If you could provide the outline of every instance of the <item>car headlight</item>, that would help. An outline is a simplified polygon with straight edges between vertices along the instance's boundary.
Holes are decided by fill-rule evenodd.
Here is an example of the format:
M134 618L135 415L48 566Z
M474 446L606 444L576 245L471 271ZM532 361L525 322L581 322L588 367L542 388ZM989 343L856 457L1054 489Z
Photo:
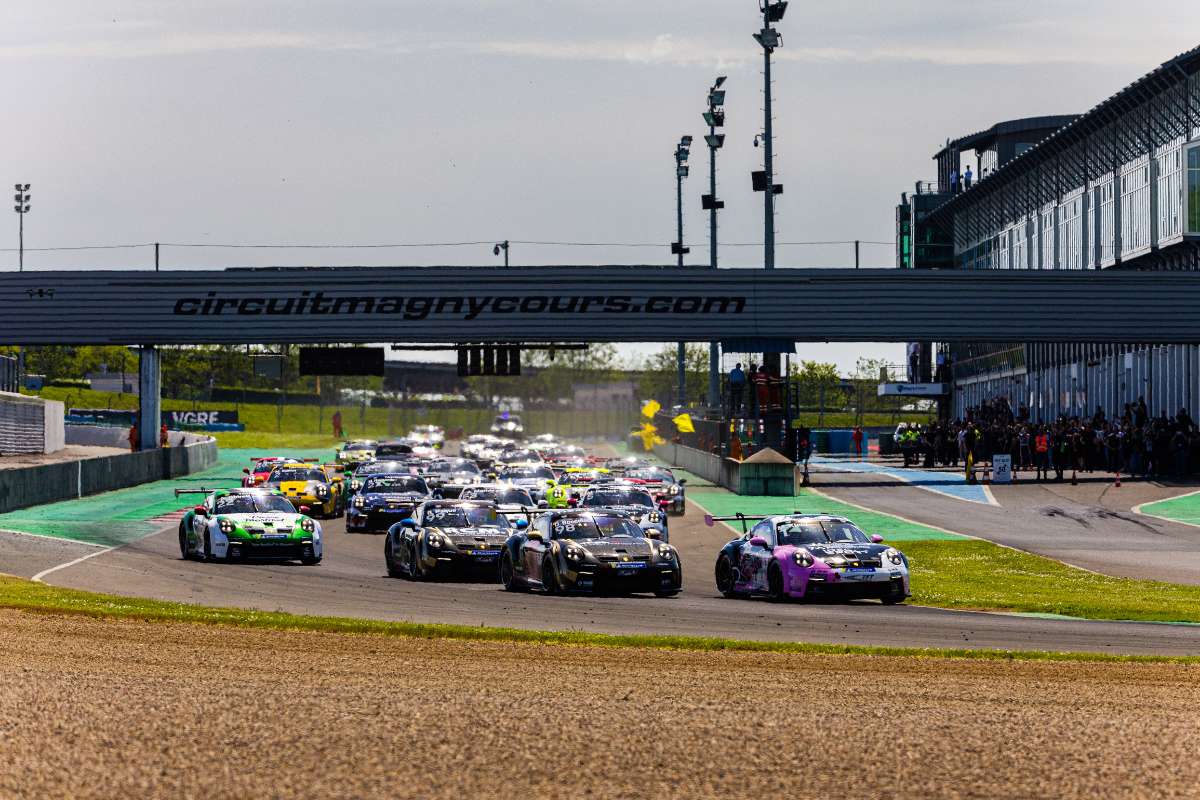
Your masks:
M220 532L228 536L233 533L236 527L231 520L221 517L223 518L219 518L218 524Z
M572 561L579 561L584 557L583 550L576 548L568 548L566 551L567 558Z
M899 551L893 548L889 548L884 554L890 562L896 565L901 565L903 562L903 556Z
M668 490L668 494L673 495L677 495L681 492L681 487L676 484L672 484Z
M436 549L442 547L442 537L437 534L431 533L428 537L427 542L429 546Z
M318 497L328 497L330 493L329 487L325 485L318 485L315 489L314 494Z
M661 546L658 552L660 557L666 560L674 560L674 553L673 549L667 546Z
M355 508L361 509L365 503L365 499L362 495L358 495L353 499L352 504Z
M847 567L849 563L846 558L840 555L834 555L823 559L831 568L843 568Z
M806 568L811 567L814 562L812 555L807 551L803 549L798 549L793 554L793 560L800 566Z
M647 516L647 520L652 523L662 522L662 515L657 512L650 512Z
M305 517L301 520L300 525L301 529L307 533L312 533L316 530L316 526L313 520L309 517Z
M350 488L355 491L361 489L362 484L359 480L355 479L350 482Z

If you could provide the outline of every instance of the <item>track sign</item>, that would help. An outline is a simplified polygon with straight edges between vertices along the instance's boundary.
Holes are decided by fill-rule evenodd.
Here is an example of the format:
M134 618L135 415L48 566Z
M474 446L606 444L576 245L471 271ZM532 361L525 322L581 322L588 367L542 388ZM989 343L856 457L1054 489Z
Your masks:
M1011 454L997 454L993 456L993 483L1002 484L1008 484L1012 482L1012 458Z
M301 376L385 376L384 348L358 347L341 347L339 348L299 348L299 364Z
M277 379L282 378L282 367L283 357L278 355L253 355L254 367L254 377L258 378Z

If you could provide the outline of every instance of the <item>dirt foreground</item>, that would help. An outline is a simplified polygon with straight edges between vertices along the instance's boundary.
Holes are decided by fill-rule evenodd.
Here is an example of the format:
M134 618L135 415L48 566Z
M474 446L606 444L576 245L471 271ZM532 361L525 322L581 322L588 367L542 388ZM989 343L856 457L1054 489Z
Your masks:
M1116 665L673 652L420 640L103 621L0 611L0 797L187 797L191 798L466 797L1151 797L1200 795L1199 733L1200 667L1188 665Z

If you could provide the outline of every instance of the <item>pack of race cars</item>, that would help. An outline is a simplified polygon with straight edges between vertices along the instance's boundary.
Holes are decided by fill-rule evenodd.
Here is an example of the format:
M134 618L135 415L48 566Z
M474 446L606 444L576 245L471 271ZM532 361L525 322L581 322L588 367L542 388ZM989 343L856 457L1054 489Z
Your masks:
M475 435L462 444L460 457L445 456L419 436L391 442L356 441L343 444L334 463L263 456L246 469L241 488L175 491L204 493L204 502L187 512L179 524L181 557L210 560L297 559L311 566L323 558L322 529L314 517L346 517L347 532L383 533L386 574L417 581L456 576L497 580L506 590L533 589L547 593L647 593L671 597L683 589L679 552L670 544L668 519L686 511L686 481L638 456L594 460L580 449L545 435L522 443L490 435ZM910 597L908 561L901 552L865 534L846 517L800 513L759 517L705 517L708 526L720 521L741 523L743 533L722 547L715 565L716 588L727 598L762 596L771 599L876 599L890 605Z

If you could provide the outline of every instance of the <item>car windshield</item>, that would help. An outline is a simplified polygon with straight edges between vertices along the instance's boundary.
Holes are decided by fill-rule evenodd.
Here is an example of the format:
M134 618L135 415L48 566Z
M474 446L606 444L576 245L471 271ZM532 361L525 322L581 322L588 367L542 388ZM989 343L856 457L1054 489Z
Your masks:
M427 489L424 481L417 477L406 475L381 475L368 478L362 488L363 493L426 493Z
M625 517L607 516L592 514L574 516L565 516L554 519L552 523L552 539L578 540L620 538L645 538L640 528Z
M637 479L649 481L662 481L668 483L674 483L674 476L670 471L661 469L636 469L627 473L627 477Z
M798 522L784 522L777 525L778 544L799 546L809 544L846 543L869 543L869 538L859 529L851 523L826 520L807 520Z
M501 425L507 422L511 422L518 425L521 421L520 417L515 415L501 415L495 417L493 425Z
M536 451L524 449L511 451L504 453L504 459L511 462L540 461L541 457Z
M294 509L291 503L285 498L273 495L227 494L217 498L215 502L215 514L237 514L277 512L282 513L294 513Z
M343 448L343 451L366 451L374 449L374 445L370 443L356 442L346 444Z
M489 527L507 527L507 521L503 516L498 514L494 507L482 506L436 506L427 508L424 513L424 522L426 526L449 528Z
M326 478L322 471L310 468L280 468L271 473L268 482L272 483L310 481L325 482Z
M356 477L362 477L375 474L392 473L406 473L409 471L407 465L401 462L382 462L376 461L362 464L356 469L354 473Z
M252 471L256 473L263 472L269 472L274 467L278 465L279 461L274 460L258 461Z
M588 471L569 472L564 475L565 479L572 482L589 482L607 478L610 478L609 473L601 472L594 470L586 470Z
M654 507L654 501L650 494L640 489L629 489L606 488L589 490L582 505L589 507L634 506Z
M524 489L487 487L478 488L470 487L463 490L460 496L461 499L482 500L494 502L498 504L512 505L533 506L534 504L529 494Z
M477 474L481 474L479 468L474 462L464 459L450 459L432 462L425 468L427 472L440 473L446 473L461 472Z
M552 470L546 467L521 467L506 470L500 474L498 480L540 479L553 480L555 476Z

